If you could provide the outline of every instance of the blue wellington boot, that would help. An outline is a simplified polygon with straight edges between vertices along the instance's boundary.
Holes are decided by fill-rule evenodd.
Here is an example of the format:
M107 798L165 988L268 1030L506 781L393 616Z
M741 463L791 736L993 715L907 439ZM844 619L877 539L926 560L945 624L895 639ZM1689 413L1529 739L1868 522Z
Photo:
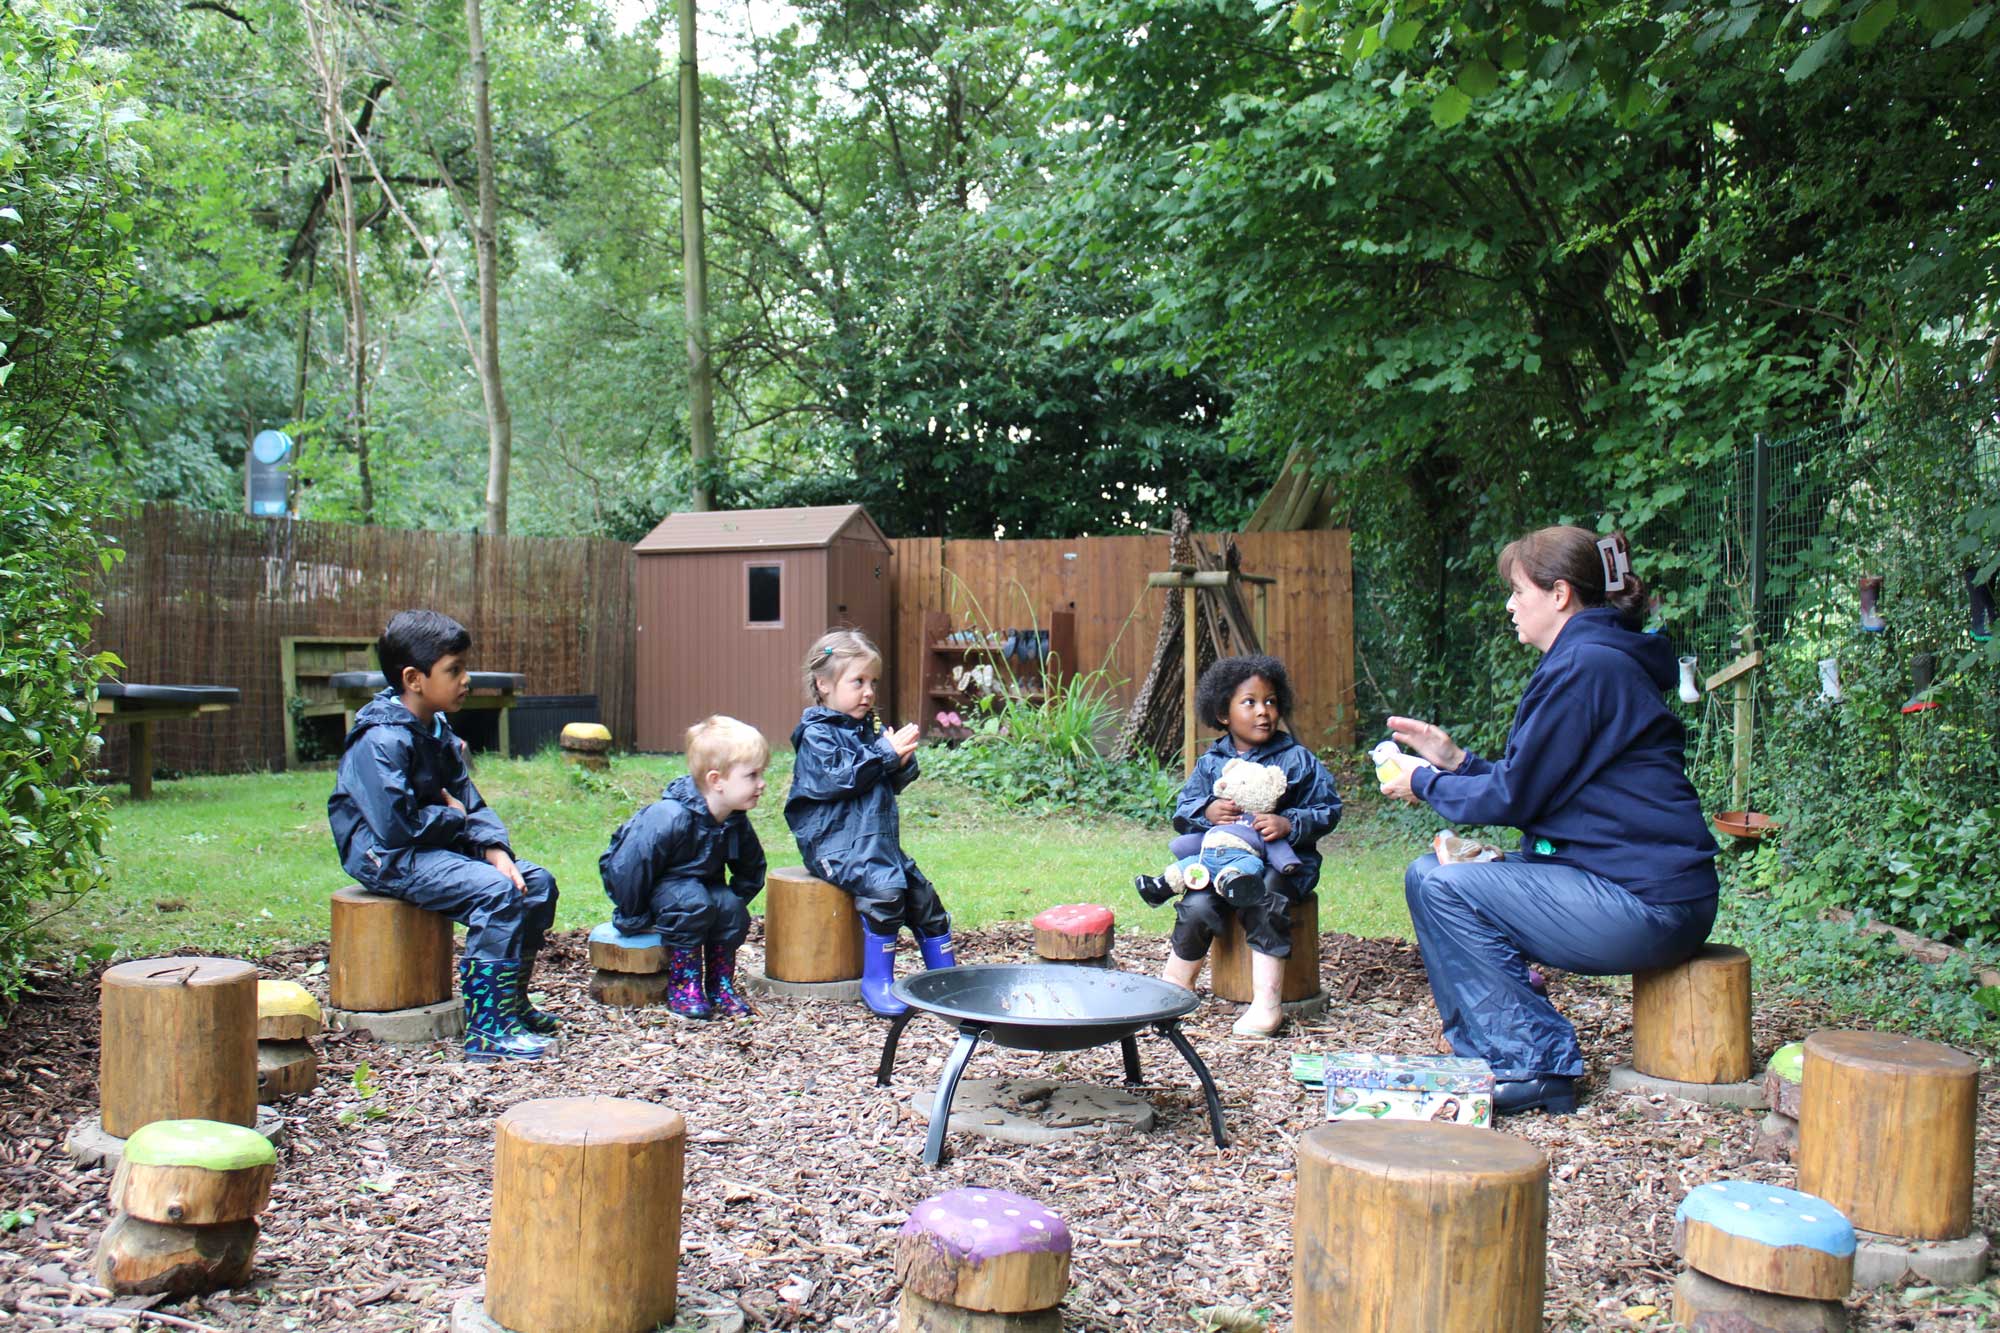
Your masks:
M507 1060L525 1061L540 1060L545 1054L549 1043L527 1030L512 1010L520 989L520 961L462 958L459 970L467 1028L463 1047L466 1061L480 1063Z
M929 938L919 936L918 940L926 969L936 969L956 966L956 959L948 929L945 933Z
M861 983L862 999L867 1008L877 1016L896 1017L908 1012L908 1006L891 993L897 937L896 933L878 934L863 925L863 974Z
M560 1029L560 1021L556 1016L536 1007L529 995L536 957L531 953L522 962L511 1005L511 1011L525 1029L533 1035L548 1038L556 1036Z

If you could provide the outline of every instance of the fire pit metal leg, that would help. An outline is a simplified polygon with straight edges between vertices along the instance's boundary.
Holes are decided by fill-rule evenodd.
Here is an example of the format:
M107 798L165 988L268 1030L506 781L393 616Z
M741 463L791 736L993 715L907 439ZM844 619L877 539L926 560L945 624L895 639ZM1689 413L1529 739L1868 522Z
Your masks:
M1209 1070L1180 1029L1177 1020L1155 1024L1156 1029L1176 1047L1194 1071L1204 1090L1215 1143L1217 1147L1227 1147L1227 1142L1224 1131L1221 1104L1218 1091Z
M887 1030L886 1038L876 1076L878 1086L890 1086L892 1073L900 1037L907 1026L919 1011L913 1008L893 1018Z
M968 1024L960 1027L958 1040L946 1061L934 1103L923 1159L926 1165L937 1167L943 1160L945 1139L948 1131L951 1105L959 1080L980 1039L981 1029Z
M1130 1034L1121 1039L1121 1044L1124 1063L1124 1081L1129 1085L1136 1085L1143 1082L1136 1038Z

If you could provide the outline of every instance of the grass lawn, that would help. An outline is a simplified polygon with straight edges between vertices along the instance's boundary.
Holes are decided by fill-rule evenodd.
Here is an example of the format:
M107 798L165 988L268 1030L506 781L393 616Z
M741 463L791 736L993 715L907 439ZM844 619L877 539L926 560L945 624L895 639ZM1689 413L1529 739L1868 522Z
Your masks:
M47 924L59 947L93 958L144 956L187 945L229 955L251 956L328 937L328 897L344 884L324 815L332 772L324 770L159 782L149 803L119 799L109 840L110 883ZM1164 865L1166 829L1110 818L1088 820L1027 815L999 809L971 791L925 778L901 798L905 846L938 885L959 926L1030 917L1057 902L1096 901L1116 907L1122 929L1157 934L1171 928L1171 910L1145 908L1131 888L1131 876ZM562 890L558 929L588 927L609 918L595 863L615 827L684 770L678 756L620 756L608 774L582 774L549 751L533 760L483 760L476 775L481 791L507 824L519 854L552 869ZM1413 835L1375 816L1376 800L1370 792L1329 841L1321 889L1321 929L1364 935L1409 934L1401 893L1402 867L1418 848ZM797 852L781 815L791 756L774 758L770 789L753 818L773 867L797 863Z

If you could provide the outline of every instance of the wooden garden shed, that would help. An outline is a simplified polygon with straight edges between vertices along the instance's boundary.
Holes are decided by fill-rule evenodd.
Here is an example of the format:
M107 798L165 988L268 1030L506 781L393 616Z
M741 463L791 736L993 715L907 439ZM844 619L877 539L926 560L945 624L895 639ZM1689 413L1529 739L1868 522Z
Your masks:
M804 704L800 681L805 655L813 640L830 627L849 626L863 631L891 655L891 545L860 505L678 513L669 516L636 545L636 749L679 752L687 726L712 713L728 714L758 727L776 749L785 748Z

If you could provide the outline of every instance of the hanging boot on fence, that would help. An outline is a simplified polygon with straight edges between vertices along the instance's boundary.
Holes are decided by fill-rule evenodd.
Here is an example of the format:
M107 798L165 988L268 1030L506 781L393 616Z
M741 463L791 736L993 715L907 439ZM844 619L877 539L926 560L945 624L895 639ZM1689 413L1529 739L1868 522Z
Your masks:
M1915 688L1909 699L1902 705L1901 712L1906 715L1933 710L1941 707L1937 701L1928 696L1935 680L1937 664L1936 655L1931 653L1917 653L1912 660L1912 675Z
M1877 609L1884 578L1877 576L1864 576L1859 581L1860 617L1860 629L1865 632L1880 633L1886 629L1886 623Z
M714 1014L719 1018L739 1018L753 1016L755 1011L740 995L735 985L736 948L711 941L705 947L706 980L705 995Z
M957 966L949 930L939 935L927 938L919 936L918 941L926 970Z
M1820 681L1820 697L1822 701L1832 704L1843 703L1844 693L1839 672L1839 664L1836 658L1819 659L1818 666Z
M1983 644L1990 641L1992 636L1991 627L1996 613L1991 582L1975 582L1976 570L1968 565L1962 572L1969 599L1970 623L1970 633L1974 642Z
M1699 701L1701 695L1696 676L1697 657L1692 655L1678 657L1679 673L1679 697L1684 703L1693 704Z
M861 987L864 1004L872 1012L883 1017L896 1017L908 1012L908 1006L893 995L891 989L894 979L894 963L897 938L896 933L878 934L863 924L863 973Z
M534 1006L529 992L536 958L531 954L522 961L510 1010L528 1032L541 1037L553 1037L560 1031L561 1022L556 1016Z
M714 1015L704 992L702 951L697 948L676 948L668 951L669 988L667 994L667 1008L677 1016L692 1020L708 1020Z
M459 967L466 1027L463 1049L467 1062L483 1063L506 1060L528 1061L541 1059L547 1050L547 1042L525 1029L512 1011L512 999L519 984L520 962L464 958Z

